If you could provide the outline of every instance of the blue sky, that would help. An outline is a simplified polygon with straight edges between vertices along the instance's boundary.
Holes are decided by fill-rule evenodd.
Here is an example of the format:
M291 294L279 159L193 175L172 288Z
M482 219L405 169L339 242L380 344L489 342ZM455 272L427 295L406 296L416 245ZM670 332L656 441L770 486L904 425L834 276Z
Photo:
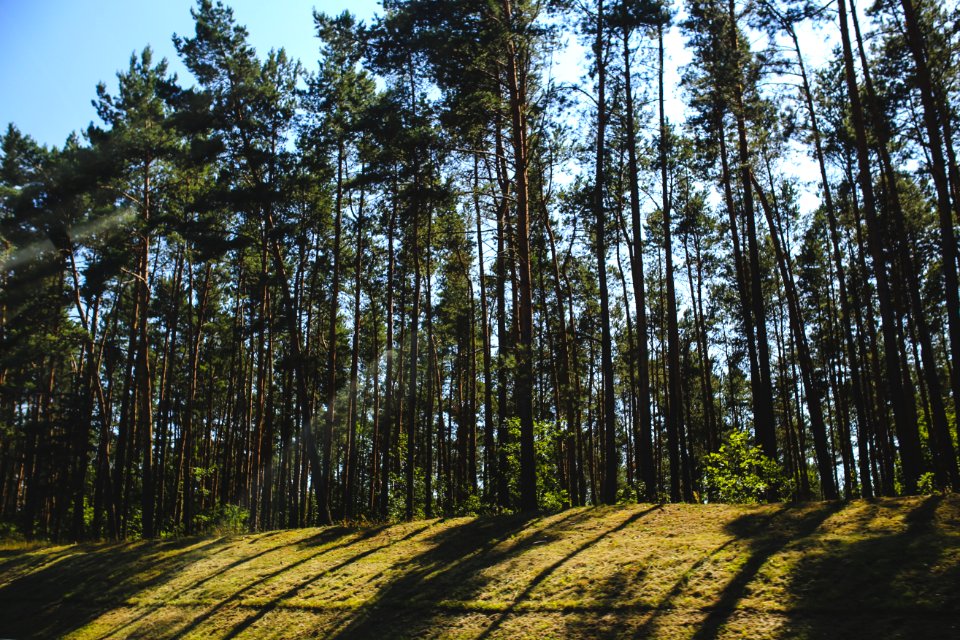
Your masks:
M9 121L42 144L60 146L72 131L80 131L97 118L92 104L97 83L103 80L110 87L115 86L116 72L127 67L132 53L140 51L148 44L154 49L156 59L166 57L184 85L193 84L189 74L180 63L171 41L172 34L187 35L194 33L190 9L195 6L194 0L0 0L0 125L4 130ZM233 8L238 22L248 28L251 42L262 56L270 49L282 47L311 69L316 61L318 44L313 34L312 8L328 13L339 13L347 8L366 21L380 8L377 0L233 0L225 3Z

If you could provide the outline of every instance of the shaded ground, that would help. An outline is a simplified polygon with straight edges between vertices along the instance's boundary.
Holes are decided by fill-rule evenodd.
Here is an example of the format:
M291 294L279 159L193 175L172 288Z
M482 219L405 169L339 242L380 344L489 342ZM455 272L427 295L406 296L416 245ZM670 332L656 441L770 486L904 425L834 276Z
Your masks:
M544 518L503 517L425 521L362 529L334 528L285 531L227 538L0 550L0 637L9 638L299 638L311 636L341 638L574 638L578 637L733 638L960 638L960 496L782 506L672 505L577 509Z

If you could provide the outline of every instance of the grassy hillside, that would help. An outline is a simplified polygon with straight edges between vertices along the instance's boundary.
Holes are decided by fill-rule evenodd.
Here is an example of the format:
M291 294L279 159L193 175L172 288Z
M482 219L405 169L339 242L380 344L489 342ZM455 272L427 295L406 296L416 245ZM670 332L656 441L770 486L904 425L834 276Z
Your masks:
M282 531L246 536L121 544L94 544L29 549L8 547L0 551L0 637L151 638L451 637L466 638L567 638L575 637L742 638L960 638L960 496L949 496L801 506L651 505L579 509L541 518L500 517L433 520L359 529L333 528Z

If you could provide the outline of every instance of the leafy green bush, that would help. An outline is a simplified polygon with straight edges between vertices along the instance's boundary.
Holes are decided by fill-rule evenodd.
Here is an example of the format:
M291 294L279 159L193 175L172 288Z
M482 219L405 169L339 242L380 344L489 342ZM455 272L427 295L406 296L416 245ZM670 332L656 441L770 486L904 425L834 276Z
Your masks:
M399 471L390 471L390 487L388 507L388 518L392 521L403 521L406 517L406 498L407 488L406 463L408 435L405 431L399 434L397 448L394 454L394 459L402 461ZM415 466L414 471L413 485L414 495L414 506L413 519L424 518L424 507L426 495L425 488L425 475L422 466Z
M939 493L934 473L929 471L924 473L918 478L917 485L917 490L920 495L933 495Z
M485 511L484 505L481 500L480 496L475 493L470 493L465 500L455 503L454 512L454 516L475 516L483 514Z
M565 424L558 422L538 421L534 423L535 438L535 450L537 470L537 489L538 503L543 511L556 512L561 510L570 503L568 491L560 485L561 470L558 465L558 458L557 454L560 444L564 437Z
M238 505L226 504L218 506L197 516L199 530L206 533L213 533L219 535L229 535L245 533L248 529L250 511Z
M549 512L561 511L569 502L567 491L559 484L560 472L557 462L557 446L564 436L562 423L547 421L534 421L537 498L541 510ZM512 505L520 505L520 419L514 416L508 420L509 441L504 445L507 461L507 473Z
M0 540L9 541L23 541L24 537L18 528L14 523L5 521L0 521Z
M763 454L758 447L749 445L747 433L734 431L726 437L718 452L709 454L704 459L704 485L709 501L727 503L759 503L765 501L772 488L774 494L783 497L788 493L789 484L780 465Z

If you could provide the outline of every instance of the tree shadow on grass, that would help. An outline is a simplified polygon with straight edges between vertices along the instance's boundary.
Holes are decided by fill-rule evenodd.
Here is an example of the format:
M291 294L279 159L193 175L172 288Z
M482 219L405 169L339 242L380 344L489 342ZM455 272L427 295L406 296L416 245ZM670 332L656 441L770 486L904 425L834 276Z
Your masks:
M818 548L808 550L791 572L789 589L794 601L779 637L832 638L960 638L960 531L957 526L960 504L955 497L932 496L924 499L908 513L902 525L838 540L827 540Z
M207 540L191 537L162 541L146 541L135 543L92 543L29 551L18 556L5 558L2 564L3 578L0 584L0 637L35 638L59 637L88 625L106 612L120 607L171 580L194 564L208 560L216 555L254 542L260 544L284 533L278 531L259 535L251 539L244 537L225 537ZM200 587L209 581L262 556L296 545L304 548L325 545L354 531L345 527L331 527L306 538L268 546L255 554L245 556L223 567L214 567L199 579L184 586L178 595ZM121 635L162 606L145 604L137 615L106 633Z
M665 626L691 625L693 640L707 640L730 634L751 637L806 638L960 638L960 538L957 527L960 505L955 498L929 497L912 508L900 524L887 516L904 512L900 502L887 514L883 505L859 503L825 531L819 528L828 518L841 510L841 503L828 503L815 507L785 507L770 515L750 514L736 520L726 527L734 537L691 566L635 632L635 637L656 637ZM674 608L674 601L689 593L688 579L710 559L729 549L736 553L744 546L746 556L731 579L721 586L714 601L699 611L684 611ZM766 579L778 580L776 569L784 572L778 601L765 604L761 593L760 608L740 607L742 600L765 588ZM774 556L778 556L773 574L764 568Z
M346 625L337 630L336 638L419 636L435 630L436 623L447 614L456 611L458 602L468 601L477 596L489 582L485 570L513 558L536 545L548 544L558 539L562 525L589 518L585 511L574 511L550 520L546 526L536 527L536 516L523 514L475 519L460 525L440 530L429 539L430 548L422 554L412 557L395 568L399 576L386 584L369 603L365 604Z
M45 638L60 637L89 623L107 609L167 580L177 571L231 544L231 539L220 538L211 540L186 539L167 542L146 542L135 544L86 544L67 547L50 552L52 558L41 552L24 557L24 572L0 588L0 636L22 638L30 637ZM12 563L7 562L5 571L13 569ZM46 561L37 562L39 556Z
M412 523L383 534L385 527L358 530L339 527L269 542L269 536L210 540L189 539L128 545L88 545L42 550L3 560L0 578L0 637L59 637L95 621L102 614L139 599L123 615L137 615L105 633L118 636L246 635L284 633L273 621L331 637L419 637L457 634L483 638L518 633L536 634L531 624L562 625L566 637L654 637L677 634L701 640L732 634L756 638L960 637L960 498L951 496L893 502L855 503L824 525L843 505L832 503L760 508L710 532L726 532L728 539L675 540L676 557L653 558L649 573L635 561L621 562L615 546L596 546L657 509L579 509L542 519L508 515L445 524ZM108 626L115 617L94 623ZM206 584L230 572L224 581Z
M729 581L721 587L714 601L705 609L705 613L695 612L700 619L695 622L695 629L691 637L695 640L715 639L737 609L738 604L748 593L749 584L755 579L766 562L789 544L810 535L829 517L843 507L838 501L811 507L784 506L771 513L750 513L738 518L725 527L733 537L700 558L683 572L674 584L655 606L645 620L633 630L634 637L641 638L656 637L664 624L675 625L669 619L677 614L676 601L687 592L690 581L707 563L734 547L745 547L746 558Z
M530 596L533 591L560 567L599 542L604 538L623 530L633 523L656 510L661 508L660 505L655 505L643 510L635 512L614 527L604 531L584 542L539 572L514 599L508 608L497 616L493 623L485 629L479 637L482 640L488 638L500 628L506 619L517 611L517 605Z
M340 549L352 546L362 541L374 537L384 530L387 524L361 530L354 536L346 537L347 529L343 527L333 527L323 530L304 545L317 547L317 551L294 562L284 564L279 568L259 577L248 583L191 620L185 627L177 630L177 635L182 636L195 630L218 613L233 604L239 603L243 597L251 593L254 589L263 584L320 557ZM344 566L380 548L375 547L367 551L353 556L340 564ZM270 605L261 608L258 617L264 615ZM232 633L227 637L232 637Z
M578 525L592 523L597 517L597 509L574 510L542 521L520 515L475 520L439 531L431 540L432 548L398 566L399 577L388 582L371 601L364 605L347 625L339 628L336 638L444 636L447 623L458 627L450 633L474 633L482 639L500 630L501 625L516 613L517 608L556 570L606 537L623 529L657 507L634 512L615 525L607 527L526 580L505 606L503 600L484 591L502 574L509 575L514 568L522 572L536 558L525 554L545 545L561 541ZM476 632L465 631L463 624Z
M335 541L344 538L356 530L341 526L334 526L326 528L304 540L299 540L276 546L270 546L254 554L241 557L223 567L218 567L200 579L178 588L177 596L184 596L213 580L221 578L224 574L272 553L281 553L294 545L301 548L320 547L319 551L253 581L188 622L187 626L176 633L182 635L196 628L226 606L237 601L247 592L262 583L321 555L375 535L385 527L380 526L362 530L358 536L330 546ZM167 605L166 601L141 606L142 611L134 617L126 620L106 633L107 636L114 636L132 630L139 623ZM279 531L255 536L250 542L261 542L283 532Z
M283 601L293 597L305 588L321 579L392 545L415 537L428 529L431 524L426 524L412 530L400 538L362 551L316 573L310 574L239 622L226 633L225 638L234 638L275 609ZM288 566L283 569L261 579L231 596L228 600L234 600L256 585L329 551L351 545L364 539L372 537L387 527L383 525L364 532L361 536L328 548L315 555ZM201 618L197 619L180 633L183 633L196 627L228 602L224 601Z
M830 516L842 509L841 502L830 502L809 511L796 512L788 509L777 514L781 516L779 526L770 529L774 519L758 518L753 515L744 516L731 523L728 528L735 536L750 540L750 555L734 577L723 589L719 597L694 635L692 640L706 640L716 638L718 633L747 593L749 583L754 580L767 560L782 550L789 544L812 534Z

